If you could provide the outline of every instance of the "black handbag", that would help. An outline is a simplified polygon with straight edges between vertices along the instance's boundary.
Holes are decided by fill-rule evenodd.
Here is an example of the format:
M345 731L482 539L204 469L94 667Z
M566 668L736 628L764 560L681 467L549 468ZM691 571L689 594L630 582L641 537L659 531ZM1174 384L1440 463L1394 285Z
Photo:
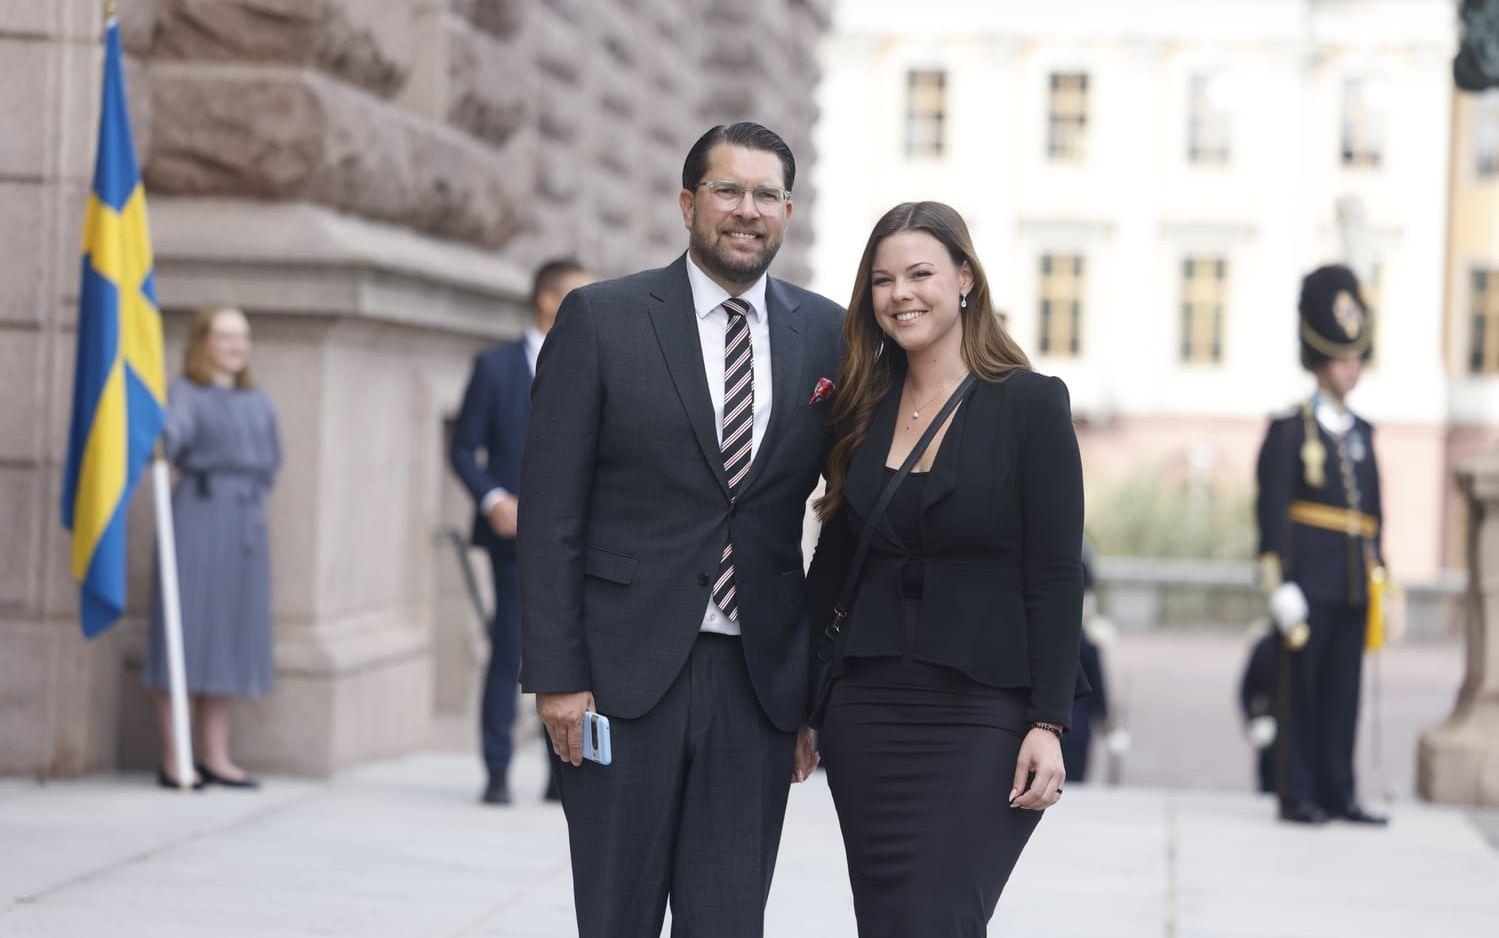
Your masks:
M833 609L832 620L814 639L809 687L811 692L808 725L815 729L821 729L833 680L835 647L848 616L848 609L854 597L876 526L897 491L921 456L926 451L939 428L943 426L956 408L976 386L977 378L970 373L959 385L930 424L896 473L886 485L866 520L837 601Z

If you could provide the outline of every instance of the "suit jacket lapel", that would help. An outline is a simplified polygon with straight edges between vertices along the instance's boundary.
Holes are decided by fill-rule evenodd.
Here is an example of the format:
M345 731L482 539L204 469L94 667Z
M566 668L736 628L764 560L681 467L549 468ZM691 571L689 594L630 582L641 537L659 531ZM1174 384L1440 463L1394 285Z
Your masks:
M648 311L669 372L687 417L707 463L724 491L729 492L714 420L714 410L706 379L701 342L684 255L665 269L649 291L652 301Z
M768 461L803 392L810 395L811 388L804 389L799 386L804 352L802 321L799 305L786 292L778 280L771 278L767 282L765 315L769 326L771 355L772 391L771 413L766 430L747 475L742 483L741 492L748 492Z

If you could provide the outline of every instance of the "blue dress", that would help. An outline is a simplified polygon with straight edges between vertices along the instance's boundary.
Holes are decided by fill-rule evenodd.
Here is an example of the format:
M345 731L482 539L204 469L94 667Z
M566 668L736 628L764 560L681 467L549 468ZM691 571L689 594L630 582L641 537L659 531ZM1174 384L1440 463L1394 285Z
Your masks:
M280 466L281 456L275 412L266 394L258 388L236 390L179 379L170 386L164 441L166 454L180 475L172 495L181 602L186 681L189 693L256 697L270 692L274 678L271 635L270 579L265 500ZM168 680L159 573L153 576L149 640L142 681L149 687L166 689Z

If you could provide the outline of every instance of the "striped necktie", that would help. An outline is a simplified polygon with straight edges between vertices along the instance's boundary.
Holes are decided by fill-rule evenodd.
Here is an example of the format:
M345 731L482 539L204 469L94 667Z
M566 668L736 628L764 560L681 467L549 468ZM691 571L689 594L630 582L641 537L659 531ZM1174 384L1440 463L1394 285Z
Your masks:
M721 454L732 500L737 497L752 460L754 407L754 379L752 345L747 316L751 308L750 304L738 298L728 298L722 304L729 318L725 336L724 388ZM738 621L738 607L735 583L732 539L724 546L712 594L713 601L731 621Z

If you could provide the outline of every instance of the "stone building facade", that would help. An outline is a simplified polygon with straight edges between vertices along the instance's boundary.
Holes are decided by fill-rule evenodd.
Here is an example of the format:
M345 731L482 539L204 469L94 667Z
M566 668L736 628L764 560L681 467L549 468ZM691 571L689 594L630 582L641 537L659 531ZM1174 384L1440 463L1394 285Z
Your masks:
M813 54L830 12L821 0L119 0L134 128L149 197L159 295L166 314L169 373L177 374L186 312L203 303L240 305L252 318L257 376L278 405L287 464L271 503L277 692L239 713L241 758L258 769L317 773L423 744L435 711L468 708L476 671L456 565L435 537L442 524L466 525L470 508L445 467L445 433L476 350L522 328L530 269L548 256L573 254L604 275L667 263L686 246L675 198L688 145L710 124L752 118L780 131L809 168L819 71ZM0 6L0 299L0 511L0 774L66 775L151 760L156 740L137 676L153 562L148 493L132 504L130 613L100 641L82 641L57 506L70 400L80 220L92 170L104 5L96 0L59 0ZM808 279L810 175L799 174L795 197L801 209L775 270L789 280Z

